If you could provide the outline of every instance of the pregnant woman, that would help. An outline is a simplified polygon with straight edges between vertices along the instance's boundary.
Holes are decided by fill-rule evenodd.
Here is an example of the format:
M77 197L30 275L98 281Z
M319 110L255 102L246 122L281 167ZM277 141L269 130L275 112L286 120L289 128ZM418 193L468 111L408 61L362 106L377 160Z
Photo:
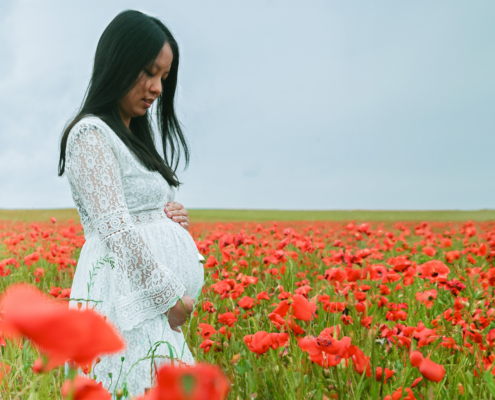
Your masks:
M71 295L73 299L90 299L90 301L71 301L70 307L93 307L108 318L119 330L128 344L122 353L102 357L90 373L112 392L125 386L131 396L142 394L151 386L155 367L173 358L191 364L194 360L180 328L186 321L202 288L204 273L197 248L188 230L187 211L175 202L175 221L167 216L166 205L174 200L175 190L180 184L175 173L182 149L188 163L189 151L174 110L174 96L176 91L179 62L178 46L169 30L157 19L136 11L128 10L119 14L104 31L97 45L92 76L81 109L65 130L62 137L59 176L66 172L87 240L82 249L74 278ZM163 156L156 150L150 110L153 104L156 109L156 116Z

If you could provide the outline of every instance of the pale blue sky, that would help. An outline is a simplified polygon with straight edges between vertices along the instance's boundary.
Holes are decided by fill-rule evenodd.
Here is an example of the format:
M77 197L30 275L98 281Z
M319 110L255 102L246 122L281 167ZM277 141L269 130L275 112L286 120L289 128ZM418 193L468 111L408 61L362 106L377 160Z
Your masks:
M334 0L136 1L0 1L0 208L50 208L74 206L66 178L57 178L58 142L63 126L79 106L88 83L97 42L106 25L123 9L134 8L158 17L172 30L179 42L182 59L178 108L193 152L189 169L179 171L179 179L184 182L175 199L190 208L329 209L468 209L495 208L494 162L495 128L495 1L341 1Z

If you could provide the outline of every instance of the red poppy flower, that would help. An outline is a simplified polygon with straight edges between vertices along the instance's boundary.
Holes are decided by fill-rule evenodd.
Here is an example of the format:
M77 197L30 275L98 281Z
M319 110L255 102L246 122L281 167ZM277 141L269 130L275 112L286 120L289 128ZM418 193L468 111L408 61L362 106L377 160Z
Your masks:
M252 335L246 335L243 339L250 351L260 355L265 353L271 348L275 349L286 344L290 336L286 333L268 333L264 331L260 331Z
M375 377L376 381L381 381L383 376L383 368L381 367L377 367ZM395 372L395 371L385 368L385 372L384 383L386 384L388 379L390 379L393 375Z
M212 302L206 300L206 301L203 302L202 307L203 311L210 313L216 312L215 311L215 307L214 309L213 303L210 303Z
M220 264L219 263L216 258L212 255L210 255L204 265L205 268L213 268Z
M214 327L209 324L205 323L201 323L200 322L199 327L201 330L201 336L206 339L210 338L213 335L217 333L217 332Z
M301 295L305 297L306 298L308 297L308 293L312 290L313 290L309 285L305 285L295 290L295 294Z
M221 296L221 299L224 299L230 297L235 300L244 292L244 286L240 283L236 283L235 279L227 279L216 282L216 283L211 285L211 289Z
M292 296L292 308L294 312L294 317L301 320L305 321L309 321L313 319L314 314L316 310L316 304L307 300L304 296L295 294L297 295Z
M415 396L410 388L406 388L405 390L406 394L407 395L403 396L403 390L401 386L400 388L395 391L392 395L389 395L385 396L383 400L416 400Z
M227 336L228 340L229 338L230 340L231 334L230 330L227 330L225 326L225 325L221 327L218 331L221 335Z
M418 348L420 348L434 341L439 337L436 333L436 329L430 329L426 328L422 322L419 322L415 332L413 335L414 338L419 339L418 342Z
M435 256L436 252L436 251L433 247L429 246L425 246L424 248L423 246L422 252L426 255L431 257Z
M432 290L428 290L424 292L417 292L415 296L418 301L426 306L428 309L432 307L437 296L437 290L433 289Z
M425 378L431 381L440 382L444 377L446 372L444 367L434 362L428 357L424 358L421 352L417 351L413 351L410 355L410 359L412 367L418 367L420 372L423 376Z
M218 321L221 323L230 327L233 327L236 322L237 322L237 318L235 314L232 312L227 312L223 314L218 314Z
M404 286L409 286L413 284L414 282L415 277L417 273L416 267L414 266L410 266L404 273L404 277L403 282Z
M8 288L0 299L0 308L3 314L3 318L0 327L2 333L14 336L25 336L32 340L49 358L49 363L44 369L49 369L62 364L67 360L71 360L82 366L91 363L98 355L117 352L124 348L124 343L116 331L102 316L91 310L77 310L68 308L67 303L63 304L50 298L35 287L24 284L17 284Z
M396 272L402 272L408 268L409 267L413 265L413 262L409 260L406 256L399 256L394 258L390 258L388 261L389 264L393 266L393 267Z
M450 273L450 269L442 262L438 260L431 260L421 265L419 268L421 275L419 276L423 279L429 279L433 281L441 280L446 281L449 273Z
M427 379L434 382L441 382L444 377L446 373L444 366L436 363L431 360L428 356L420 363L419 368L419 372Z
M62 387L61 392L63 399L80 400L111 400L111 394L103 387L101 382L98 383L92 379L77 375L74 381L69 380L64 383Z
M248 346L249 350L259 355L263 354L271 348L272 340L271 336L267 332L263 331L259 331L253 335L246 335L243 339L247 346Z
M301 338L297 338L299 346L303 351L308 352L310 359L321 366L327 367L338 365L343 358L347 359L356 353L350 351L351 345L351 339L348 337L344 337L340 340L335 339L332 332L327 327L317 338L311 337ZM362 361L360 357L358 361Z
M298 344L302 351L307 352L311 361L316 363L323 367L329 367L338 365L341 361L342 357L336 354L331 354L328 350L324 352L326 345L331 346L334 344L334 341L330 339L321 340L319 341L315 338L298 338Z
M411 385L411 388L413 388L417 386L423 379L422 377L419 377L415 379Z
M424 358L423 354L419 351L412 351L410 355L410 361L412 366L415 367L419 367L419 366L424 359Z
M380 285L380 294L383 295L387 295L391 294L391 291L389 287L385 285Z
M258 279L257 277L245 275L246 276L243 276L241 280L241 284L245 287L247 287L250 285L255 285L258 283ZM239 280L239 276L237 279Z
M370 357L366 356L363 351L356 346L349 346L349 353L353 362L354 367L357 373L362 374L366 371L366 375L371 378Z
M277 314L284 318L288 313L292 309L294 318L306 321L312 320L316 309L316 304L307 300L304 296L300 295L293 295L290 301L286 300L281 301L274 311L272 313Z
M259 304L259 301L262 300L270 300L270 298L266 291L263 291L258 294L257 294L256 298L257 300L257 304Z
M206 339L200 344L200 348L203 349L204 353L208 353L213 345L214 345L214 343L213 341L209 339Z
M238 306L244 309L245 310L251 309L254 305L255 304L255 300L252 298L248 296L243 296L238 302Z
M141 397L135 400L225 400L230 389L230 384L227 378L223 374L219 367L214 365L197 363L195 366L174 366L170 364L163 365L157 372L157 384L149 393Z
M373 280L380 280L384 278L387 274L387 270L385 266L377 264L370 267L370 279Z

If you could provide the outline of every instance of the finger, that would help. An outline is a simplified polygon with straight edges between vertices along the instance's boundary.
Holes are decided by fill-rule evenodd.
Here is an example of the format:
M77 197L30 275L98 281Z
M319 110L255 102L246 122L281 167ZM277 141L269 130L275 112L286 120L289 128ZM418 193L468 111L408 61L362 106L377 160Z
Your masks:
M184 207L181 203L175 202L174 201L175 209L177 210L184 209Z
M179 209L181 210L173 210L169 212L174 216L188 216L188 212L184 209Z
M180 216L188 216L188 213L183 210L174 210L166 209L165 211L169 217Z
M169 205L169 209L172 210L179 210L184 209L184 206L182 204L175 202L173 202Z
M167 210L167 215L170 217L176 216L181 214L177 212L179 211L171 210Z
M173 219L172 220L176 222L188 222L188 218L184 216L175 216L171 218Z
M176 327L171 327L172 330L176 332L181 333L180 329Z

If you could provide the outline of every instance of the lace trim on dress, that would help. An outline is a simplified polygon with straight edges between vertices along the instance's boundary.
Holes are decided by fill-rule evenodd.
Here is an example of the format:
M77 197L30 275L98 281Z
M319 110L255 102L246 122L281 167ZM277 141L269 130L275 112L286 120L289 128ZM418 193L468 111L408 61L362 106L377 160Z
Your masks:
M155 209L148 211L142 211L135 213L129 213L126 215L122 214L121 216L112 216L112 219L101 220L96 223L95 222L96 228L91 224L85 228L84 233L86 240L93 236L106 235L110 235L121 230L124 226L130 222L133 226L138 226L146 224L163 223L163 222L176 223L168 217L162 209Z

